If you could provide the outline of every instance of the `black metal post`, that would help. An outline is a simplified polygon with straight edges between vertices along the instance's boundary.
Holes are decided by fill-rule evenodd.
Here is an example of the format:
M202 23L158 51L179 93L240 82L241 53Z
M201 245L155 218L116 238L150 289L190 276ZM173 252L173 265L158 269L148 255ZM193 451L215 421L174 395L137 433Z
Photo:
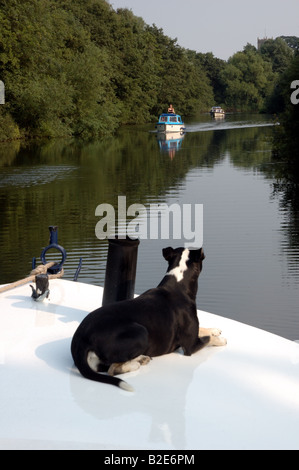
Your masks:
M136 273L138 246L141 240L128 238L122 239L117 238L113 239L108 239L109 243L107 259L105 279L102 306L109 304L114 302L133 298L134 294Z

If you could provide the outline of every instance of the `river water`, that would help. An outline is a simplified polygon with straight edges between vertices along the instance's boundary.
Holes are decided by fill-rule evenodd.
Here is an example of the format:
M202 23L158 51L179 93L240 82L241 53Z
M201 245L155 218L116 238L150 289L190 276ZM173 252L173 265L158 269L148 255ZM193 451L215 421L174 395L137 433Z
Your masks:
M100 285L104 283L108 240L98 240L95 231L96 225L102 218L95 214L97 207L104 203L119 211L119 195L129 208L133 204L143 205L147 211L155 204L177 204L182 210L186 207L203 207L202 237L206 257L200 278L197 300L198 308L258 327L293 340L299 340L299 220L298 211L282 187L278 185L279 164L271 161L271 136L273 128L272 118L268 116L227 115L226 120L214 121L207 114L186 122L187 133L171 141L162 140L153 130L155 125L123 127L116 136L95 141L85 142L73 139L62 139L25 143L0 144L0 197L1 219L0 242L0 284L23 278L30 272L32 257L39 259L42 249L49 244L49 225L58 225L58 241L67 251L64 279L73 279L81 256L83 262L78 281ZM167 246L183 246L186 240L183 226L180 239L171 229L168 239L143 237L139 245L136 284L136 292L140 293L158 284L166 269L166 263L160 251ZM47 260L59 259L60 255L49 251Z

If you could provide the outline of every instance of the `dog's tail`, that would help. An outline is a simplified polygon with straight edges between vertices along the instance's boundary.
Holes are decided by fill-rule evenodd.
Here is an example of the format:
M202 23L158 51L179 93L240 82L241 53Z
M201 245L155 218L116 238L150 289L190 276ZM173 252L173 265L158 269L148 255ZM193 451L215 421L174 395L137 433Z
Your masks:
M116 386L124 390L129 391L134 391L133 387L123 380L113 376L104 373L98 372L98 368L101 362L97 355L92 351L89 350L82 354L74 354L74 351L72 349L72 353L75 364L78 369L83 376L88 379L91 380Z

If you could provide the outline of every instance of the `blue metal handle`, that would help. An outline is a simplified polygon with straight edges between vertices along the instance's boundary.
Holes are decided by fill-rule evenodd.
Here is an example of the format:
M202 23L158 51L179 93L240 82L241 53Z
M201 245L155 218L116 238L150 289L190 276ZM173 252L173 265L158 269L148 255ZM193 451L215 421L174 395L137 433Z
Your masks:
M49 272L53 274L57 274L61 269L64 263L67 256L66 250L61 246L58 243L58 227L56 226L51 226L49 227L50 233L50 245L45 248L44 249L41 254L41 260L44 265L47 263L46 257L46 253L51 249L55 249L61 253L62 257L60 263L55 264L55 265L48 269Z

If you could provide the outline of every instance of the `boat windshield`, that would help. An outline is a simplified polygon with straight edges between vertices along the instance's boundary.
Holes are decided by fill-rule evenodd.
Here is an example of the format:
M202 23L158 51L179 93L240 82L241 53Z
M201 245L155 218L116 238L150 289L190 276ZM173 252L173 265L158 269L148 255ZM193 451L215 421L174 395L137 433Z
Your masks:
M177 122L177 117L175 116L171 116L169 119L170 122Z

